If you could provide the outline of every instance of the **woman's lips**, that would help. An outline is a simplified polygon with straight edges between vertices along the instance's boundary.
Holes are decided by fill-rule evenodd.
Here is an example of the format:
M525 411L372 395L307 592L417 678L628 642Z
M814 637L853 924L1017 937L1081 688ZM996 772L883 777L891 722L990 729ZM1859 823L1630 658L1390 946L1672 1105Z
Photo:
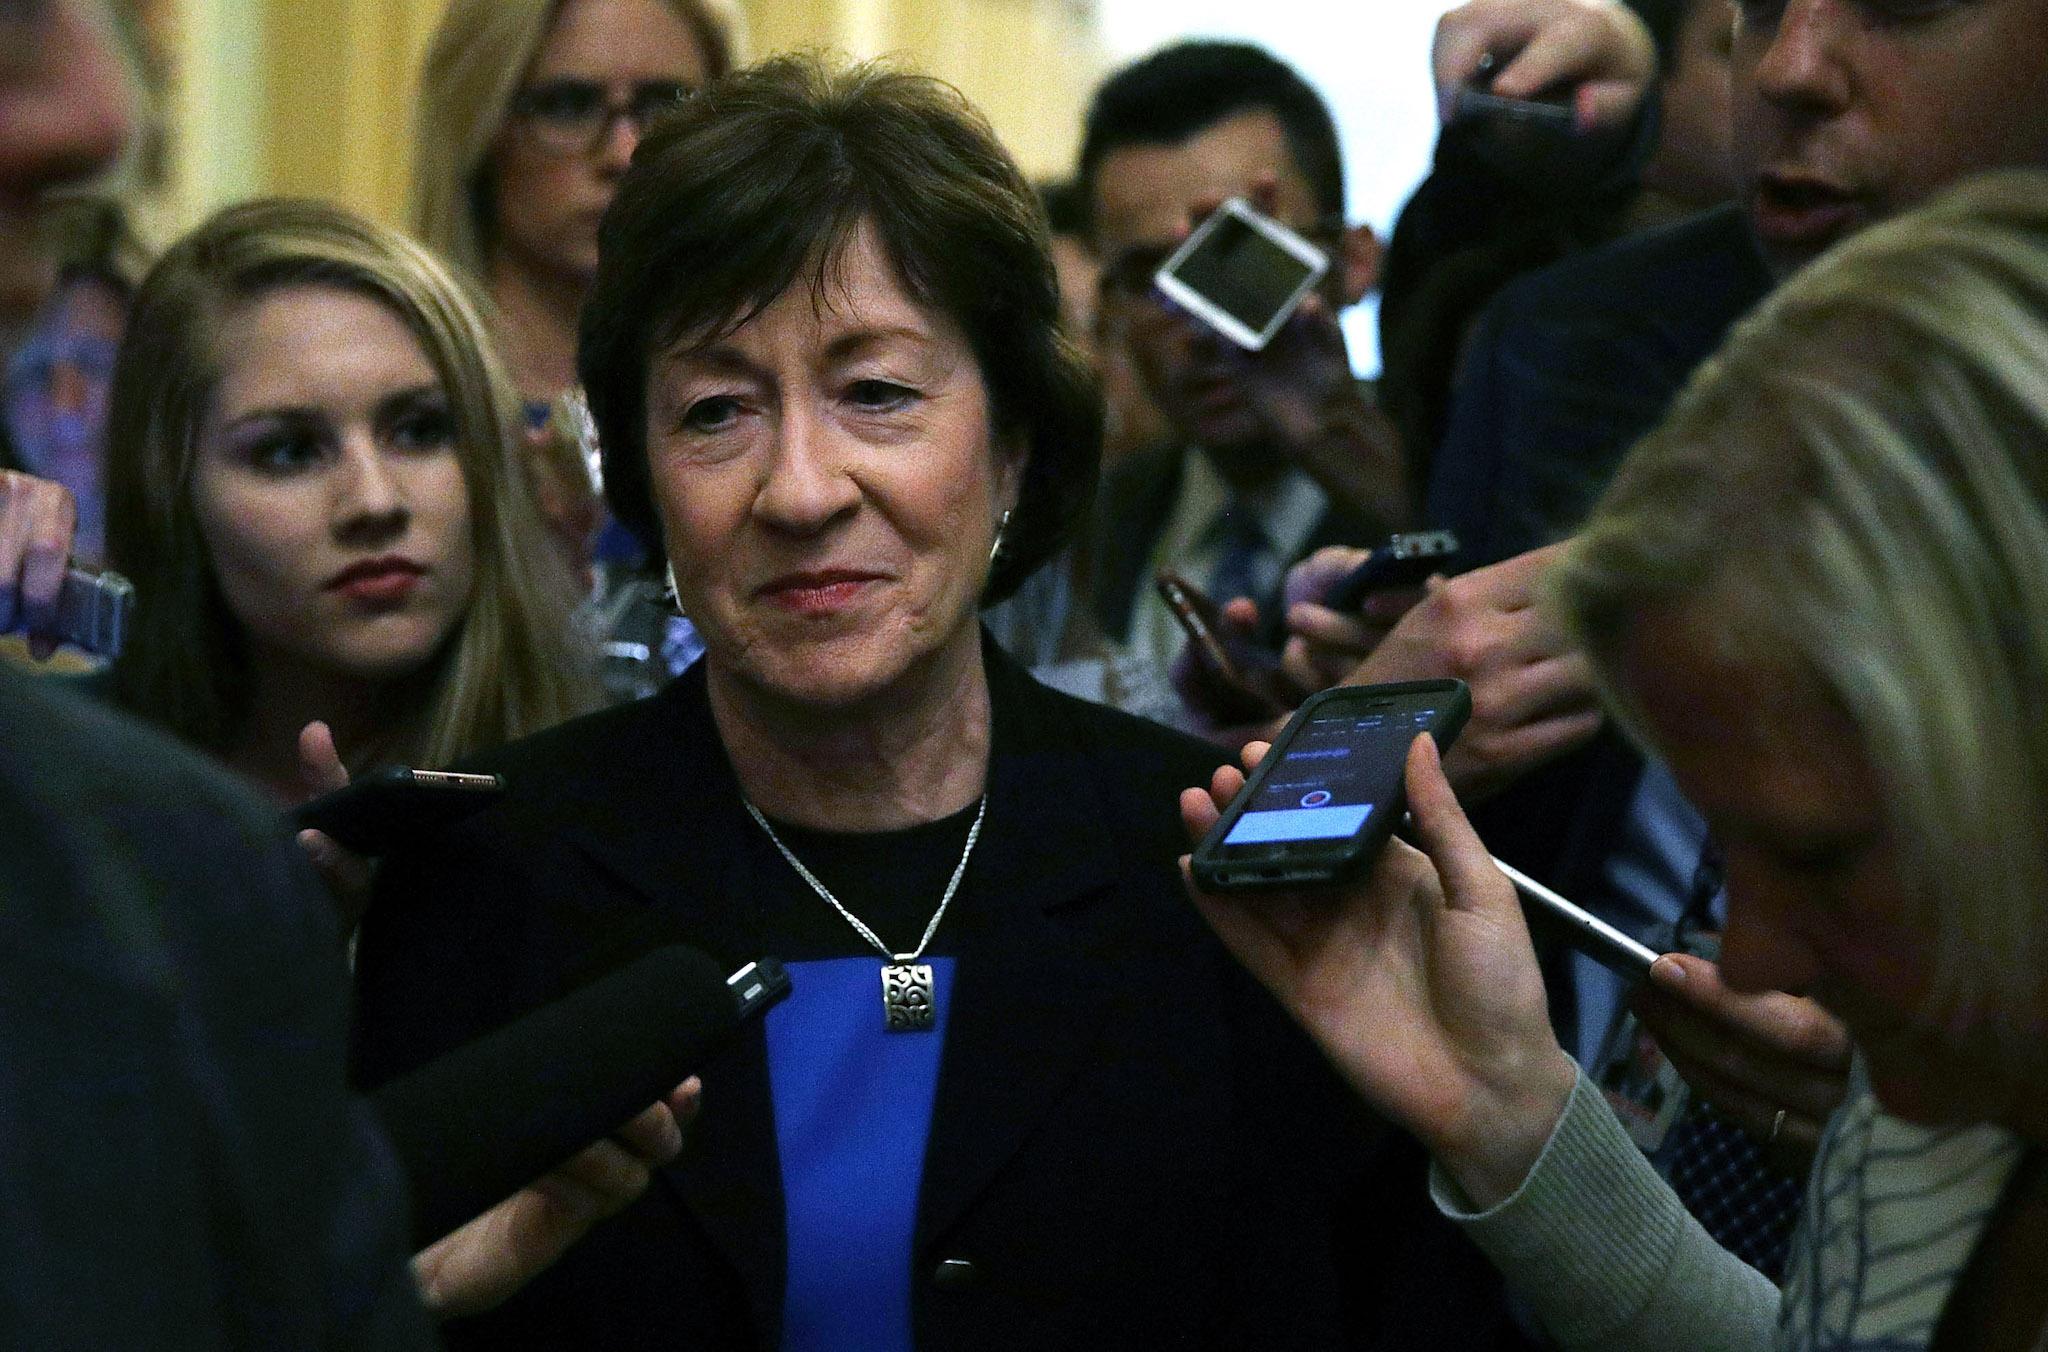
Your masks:
M778 578L761 588L757 594L771 605L798 615L828 615L850 608L881 577L875 574L835 570L827 572L796 574Z
M362 562L345 569L328 582L327 588L365 606L381 608L403 605L420 585L427 571L423 566L408 559L393 557Z

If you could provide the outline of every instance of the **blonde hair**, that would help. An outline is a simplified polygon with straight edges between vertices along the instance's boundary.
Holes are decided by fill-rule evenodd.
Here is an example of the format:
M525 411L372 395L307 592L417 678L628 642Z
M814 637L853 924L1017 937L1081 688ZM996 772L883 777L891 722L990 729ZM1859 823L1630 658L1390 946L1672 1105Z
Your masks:
M521 410L469 292L438 259L398 234L322 203L266 199L223 210L168 251L139 287L110 393L108 419L108 543L111 562L137 584L136 624L112 675L118 700L208 751L225 752L247 712L249 681L241 627L227 607L191 502L199 430L222 373L225 343L240 308L282 287L333 286L378 300L405 323L435 367L448 402L469 503L475 566L472 597L442 653L406 686L409 706L396 710L390 735L366 754L433 766L537 730L596 706L595 667L574 627L571 589L535 506L518 429Z
M423 64L417 102L411 224L415 235L476 279L486 275L492 210L488 172L490 154L508 116L510 105L554 22L561 0L451 0L432 38ZM689 29L705 59L708 77L715 79L733 68L742 21L733 0L666 0Z
M2012 173L1981 179L1910 215L1865 233L1799 274L1739 329L1695 378L1663 425L1636 448L1555 576L1556 599L1593 660L1621 717L1640 731L1643 719L1617 673L1632 623L1648 608L1685 604L1713 624L1728 655L1818 682L1852 719L1885 792L1912 895L1937 942L1937 1017L1973 1008L1998 1012L2014 1037L2048 955L2048 174Z

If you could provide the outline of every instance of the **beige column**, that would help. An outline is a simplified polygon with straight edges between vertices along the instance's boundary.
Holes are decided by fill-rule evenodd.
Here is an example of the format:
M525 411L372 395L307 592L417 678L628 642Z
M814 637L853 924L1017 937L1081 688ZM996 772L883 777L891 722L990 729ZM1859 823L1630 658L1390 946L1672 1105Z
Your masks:
M1062 178L1071 172L1087 98L1106 68L1097 33L1096 0L747 0L745 6L757 53L819 48L863 58L885 55L954 84L987 115L1008 148L1033 178Z

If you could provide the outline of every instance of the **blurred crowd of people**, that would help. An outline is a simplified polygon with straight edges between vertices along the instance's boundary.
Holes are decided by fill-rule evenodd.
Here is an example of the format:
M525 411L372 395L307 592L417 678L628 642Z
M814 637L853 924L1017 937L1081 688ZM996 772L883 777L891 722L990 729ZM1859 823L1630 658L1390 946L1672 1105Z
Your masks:
M136 139L134 68L102 0L0 0L0 635L0 1007L1 1341L24 1347L1156 1348L2019 1349L2048 1347L2048 713L2048 0L1465 0L1441 19L1430 58L1442 122L1432 166L1385 238L1347 215L1346 161L1323 93L1256 45L1191 37L1114 70L1092 94L1069 179L1034 185L956 90L897 64L754 52L720 0L450 0L419 71L411 216L402 230L319 200L242 201L152 250L107 174ZM772 955L791 993L722 1038L688 1077L445 1236L406 1224L440 1162L393 1156L371 1105L656 950L681 944L731 970ZM1403 833L1357 874L1288 893L1203 891L1187 866L1305 700L1333 688L1452 679L1470 691L1469 723L1408 748ZM1311 287L1254 347L1161 279L1195 232L1244 209L1323 261ZM365 845L292 816L401 767L497 777L474 809ZM1505 863L1663 956L1625 973L1522 905ZM1339 317L1376 296L1384 371L1358 378ZM1385 585L1354 583L1429 531L1436 562ZM469 1145L485 1156L529 1128L482 1115ZM637 1030L593 1024L592 1063Z

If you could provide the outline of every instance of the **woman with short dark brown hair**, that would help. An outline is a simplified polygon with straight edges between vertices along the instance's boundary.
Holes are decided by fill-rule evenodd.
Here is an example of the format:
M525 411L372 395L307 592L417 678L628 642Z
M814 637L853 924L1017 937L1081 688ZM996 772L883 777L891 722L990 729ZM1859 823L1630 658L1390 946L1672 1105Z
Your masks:
M418 857L389 860L360 950L362 1071L382 1080L547 1000L637 942L682 940L737 965L767 952L789 963L796 994L704 1067L705 1103L682 1164L651 1194L489 1321L449 1332L455 1347L756 1348L1326 1347L1346 1342L1338 1292L1429 1248L1428 1222L1390 1216L1387 1197L1421 1198L1412 1156L1372 1199L1390 1252L1339 1257L1333 1219L1366 1183L1375 1133L1346 1115L1328 1071L1197 924L1179 895L1174 789L1217 764L1214 750L1170 731L1046 691L984 640L976 614L1055 552L1089 497L1100 438L1093 389L1063 336L1043 221L1029 188L978 115L937 82L869 66L841 72L786 60L718 82L650 132L608 218L580 352L615 511L661 542L707 655L664 692L487 757L511 784L503 800Z

